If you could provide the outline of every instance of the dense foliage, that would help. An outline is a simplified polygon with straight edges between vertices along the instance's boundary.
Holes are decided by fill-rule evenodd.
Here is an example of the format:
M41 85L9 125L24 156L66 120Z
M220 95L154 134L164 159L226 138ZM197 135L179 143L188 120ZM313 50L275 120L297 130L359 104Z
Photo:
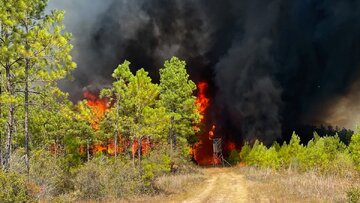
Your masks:
M154 179L164 174L184 170L173 166L184 165L189 159L189 141L195 134L193 127L200 121L193 94L196 87L187 74L185 62L175 57L166 62L159 72L161 80L159 84L153 83L146 70L140 69L134 73L130 70L130 62L126 61L115 69L112 75L114 81L111 87L95 92L86 92L91 96L75 104L68 100L68 95L59 89L57 83L65 78L71 78L71 71L77 68L71 57L71 34L65 32L63 23L64 11L46 11L47 0L11 0L0 2L0 184L0 202L27 202L36 200L47 201L71 201L78 198L116 198L148 192L155 192Z
M321 174L334 173L341 175L348 175L346 174L360 168L359 161L359 150L360 143L359 141L360 133L355 133L352 137L349 146L345 145L338 136L330 136L320 137L315 131L314 138L305 145L301 144L299 136L297 134L293 133L292 137L289 143L284 142L281 146L277 143L275 143L269 147L264 146L261 142L257 141L251 146L246 142L239 155L242 161L249 165L264 168L282 169L291 168L303 171L315 170Z

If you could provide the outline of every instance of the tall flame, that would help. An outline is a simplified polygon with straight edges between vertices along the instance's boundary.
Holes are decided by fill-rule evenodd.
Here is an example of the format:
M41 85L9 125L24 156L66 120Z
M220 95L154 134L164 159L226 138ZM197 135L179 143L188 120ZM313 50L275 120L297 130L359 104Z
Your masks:
M205 82L201 82L197 85L198 89L198 96L196 100L197 108L200 114L201 120L202 122L204 119L205 113L209 105L209 98L207 98L206 93L207 87L208 89L208 84Z
M198 95L196 100L197 108L197 109L200 114L201 122L200 126L196 126L193 128L197 130L202 127L205 128L201 131L205 131L205 133L201 133L199 138L200 138L199 142L194 145L192 150L191 153L193 154L194 158L198 164L203 165L207 165L212 164L214 163L212 147L212 141L211 139L215 136L215 132L216 126L214 125L207 126L207 122L208 124L210 119L205 117L207 111L210 104L210 99L207 97L206 93L208 86L209 85L205 82L201 82L197 84L198 91Z

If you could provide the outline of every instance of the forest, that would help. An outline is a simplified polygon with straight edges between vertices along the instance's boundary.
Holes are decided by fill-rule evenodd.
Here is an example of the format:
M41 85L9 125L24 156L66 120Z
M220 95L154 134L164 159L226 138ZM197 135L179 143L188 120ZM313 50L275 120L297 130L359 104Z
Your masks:
M145 70L140 68L134 75L130 70L130 62L125 61L116 68L112 75L114 81L111 86L94 91L84 90L84 99L74 104L68 99L68 94L59 89L58 84L60 80L71 78L71 73L76 67L71 55L71 34L64 31L63 18L65 12L55 10L45 14L46 0L25 0L23 1L0 1L0 48L1 52L0 59L0 102L0 140L1 186L0 198L2 202L25 202L58 196L73 190L81 190L81 197L92 198L102 197L103 193L117 197L128 194L153 190L152 180L156 175L173 171L187 170L185 162L189 161L190 144L194 143L194 138L197 131L194 127L199 123L200 115L197 109L194 93L196 86L189 78L184 62L175 57L165 62L164 67L160 69L160 84L153 83ZM102 175L108 180L100 183L91 179ZM77 183L70 181L75 177Z
M11 0L0 1L0 202L69 202L85 200L110 200L134 197L144 195L169 194L169 179L164 178L185 177L176 190L187 187L188 182L199 182L204 181L201 170L194 160L200 135L204 133L204 108L202 98L195 95L202 91L190 78L185 61L174 56L165 61L163 67L158 67L159 83L153 82L147 71L140 67L133 67L127 59L113 70L111 85L100 87L87 87L83 89L82 100L74 102L69 99L69 94L61 89L59 83L66 80L72 80L72 73L77 66L73 59L72 35L66 31L63 21L66 12L58 10L47 11L47 0ZM359 178L360 164L360 129L353 134L334 134L330 136L321 136L315 132L313 138L307 143L301 142L300 137L294 132L289 142L277 143L268 146L257 140L244 140L243 146L231 147L225 159L232 167L253 167L257 170L270 170L275 173L292 169L299 173L314 172L322 176L332 175L354 179ZM360 200L360 189L351 186L347 191L348 198L353 202ZM217 161L209 160L215 166Z

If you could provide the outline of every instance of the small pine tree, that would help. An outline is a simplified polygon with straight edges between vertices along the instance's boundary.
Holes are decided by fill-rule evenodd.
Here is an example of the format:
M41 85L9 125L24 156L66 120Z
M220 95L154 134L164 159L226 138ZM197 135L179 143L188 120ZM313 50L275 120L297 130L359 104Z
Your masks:
M349 147L350 152L356 168L359 170L360 170L360 132L357 132L352 136L351 141Z
M248 156L252 149L251 148L248 142L245 142L245 143L241 150L240 155L240 160L246 163L248 158Z

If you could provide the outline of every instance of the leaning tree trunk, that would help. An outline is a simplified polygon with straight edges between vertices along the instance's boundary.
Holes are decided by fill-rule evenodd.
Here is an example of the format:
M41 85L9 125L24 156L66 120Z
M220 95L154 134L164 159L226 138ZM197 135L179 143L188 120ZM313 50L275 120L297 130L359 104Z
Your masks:
M10 103L8 111L8 117L6 133L6 141L4 163L4 168L5 170L9 170L10 166L10 161L12 142L12 137L14 129L14 113L15 109L14 104ZM11 79L10 66L7 66L6 69L6 88L7 92L11 95L15 95L13 93L13 88L11 83Z
M25 147L25 160L27 175L29 175L30 166L29 163L29 131L28 127L29 119L29 80L29 61L27 58L25 68L25 82L24 101L24 129Z

